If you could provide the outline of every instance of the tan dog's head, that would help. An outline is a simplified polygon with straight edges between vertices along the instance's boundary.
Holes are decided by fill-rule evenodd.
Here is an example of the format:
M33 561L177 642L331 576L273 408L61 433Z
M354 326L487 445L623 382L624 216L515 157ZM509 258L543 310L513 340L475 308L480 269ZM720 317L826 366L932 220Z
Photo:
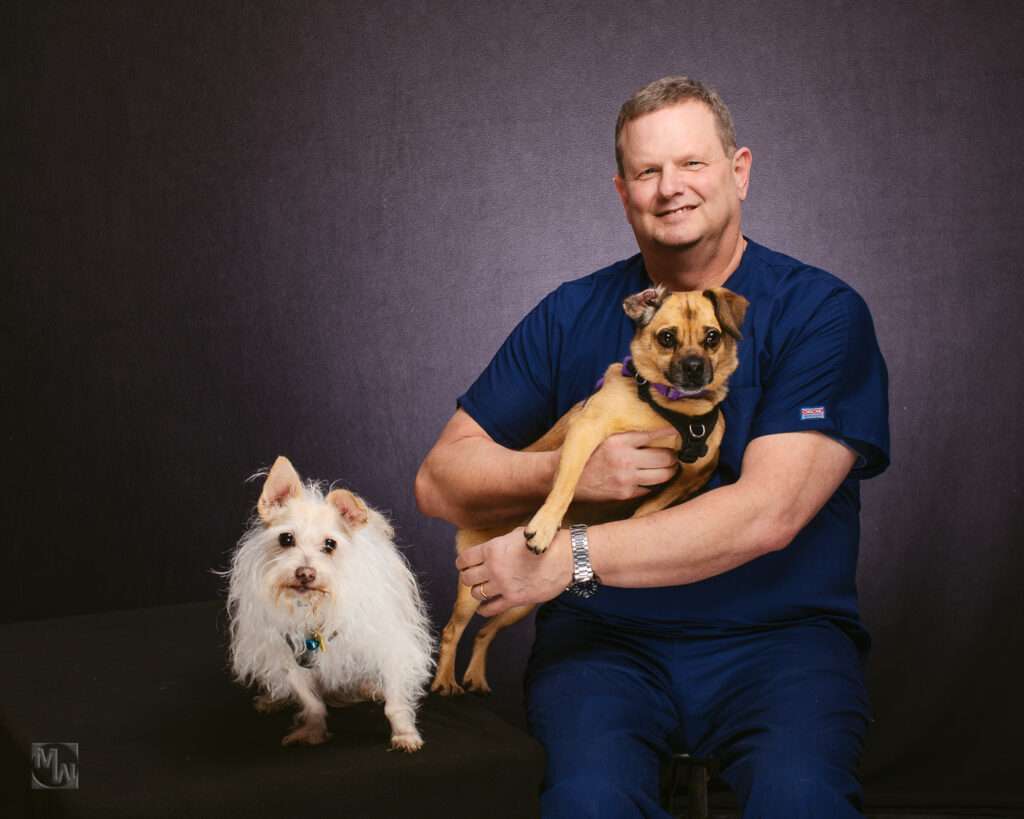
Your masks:
M748 302L745 298L724 288L716 287L701 291L673 293L660 286L628 297L623 303L624 310L639 326L630 348L637 374L651 382L675 388L688 397L706 398L716 403L725 397L726 381L738 366L736 350Z

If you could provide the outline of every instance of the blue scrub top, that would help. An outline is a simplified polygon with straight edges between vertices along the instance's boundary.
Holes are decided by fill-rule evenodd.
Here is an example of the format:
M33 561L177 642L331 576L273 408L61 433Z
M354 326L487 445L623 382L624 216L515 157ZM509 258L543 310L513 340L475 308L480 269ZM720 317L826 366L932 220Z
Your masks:
M879 474L889 465L887 373L867 306L857 293L836 277L749 241L739 266L724 286L750 300L738 349L739 367L729 380L729 395L721 408L727 423L718 467L708 489L737 480L746 443L760 435L815 430L837 438L860 454L853 471L825 506L790 545L716 577L683 586L648 589L605 588L584 602L564 593L555 603L630 626L690 630L735 630L825 619L837 622L866 648L867 634L859 622L855 581L859 534L859 480ZM566 411L589 394L610 363L625 358L636 327L620 306L623 298L652 286L640 254L555 289L518 325L459 403L497 443L518 450L540 437Z

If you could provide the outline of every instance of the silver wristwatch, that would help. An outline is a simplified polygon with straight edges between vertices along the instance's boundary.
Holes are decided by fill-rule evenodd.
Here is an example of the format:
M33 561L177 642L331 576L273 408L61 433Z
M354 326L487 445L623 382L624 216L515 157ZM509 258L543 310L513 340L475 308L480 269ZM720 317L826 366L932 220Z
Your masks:
M600 578L594 573L590 559L586 524L575 524L570 527L570 536L573 560L573 578L565 590L581 598L588 598L596 594L600 587Z

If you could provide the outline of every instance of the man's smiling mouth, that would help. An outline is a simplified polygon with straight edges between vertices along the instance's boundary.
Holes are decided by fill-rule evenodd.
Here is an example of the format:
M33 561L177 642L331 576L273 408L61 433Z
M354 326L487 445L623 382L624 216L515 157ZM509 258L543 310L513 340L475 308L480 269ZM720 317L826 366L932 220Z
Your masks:
M673 209L664 211L658 214L660 216L668 216L692 211L696 209L697 205L685 205Z

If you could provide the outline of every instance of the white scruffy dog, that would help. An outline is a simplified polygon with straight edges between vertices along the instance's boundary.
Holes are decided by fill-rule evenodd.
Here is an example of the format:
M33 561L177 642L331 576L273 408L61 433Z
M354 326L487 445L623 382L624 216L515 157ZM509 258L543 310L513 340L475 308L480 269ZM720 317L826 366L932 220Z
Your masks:
M229 576L228 612L230 619L232 665L239 681L262 689L253 701L257 711L270 712L296 702L300 707L293 728L282 743L322 744L327 738L325 701L336 706L369 699L382 701L392 730L391 747L412 753L424 744L415 724L416 711L432 666L432 643L427 620L414 575L392 541L393 531L384 517L351 493L340 488L325 494L314 482L303 484L288 459L280 456L267 476L257 508L258 517L234 550Z

